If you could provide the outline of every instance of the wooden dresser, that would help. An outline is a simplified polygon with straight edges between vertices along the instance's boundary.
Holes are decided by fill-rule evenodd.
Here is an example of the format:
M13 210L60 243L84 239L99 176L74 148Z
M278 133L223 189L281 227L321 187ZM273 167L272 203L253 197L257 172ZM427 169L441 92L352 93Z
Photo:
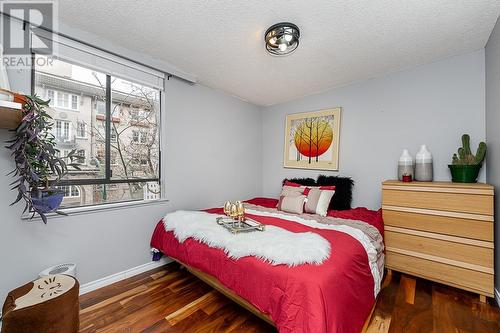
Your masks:
M385 226L386 268L395 270L474 292L479 294L481 301L485 301L485 296L494 297L494 186L481 183L471 184L444 182L415 182L405 183L397 181L385 181L382 185L382 199L383 217Z

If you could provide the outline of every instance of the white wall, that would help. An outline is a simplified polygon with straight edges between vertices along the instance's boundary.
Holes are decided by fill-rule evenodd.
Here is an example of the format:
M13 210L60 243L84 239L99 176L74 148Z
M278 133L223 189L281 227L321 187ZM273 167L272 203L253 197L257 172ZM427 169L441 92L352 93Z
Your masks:
M474 52L416 68L336 89L287 103L266 108L263 113L263 195L277 197L282 179L286 177L315 177L319 174L333 174L335 173L283 168L283 155L285 114L316 110L341 106L343 110L340 134L340 145L339 170L341 175L352 176L355 181L353 205L379 209L381 197L380 182L386 179L394 179L397 175L397 161L403 149L408 148L414 155L421 144L427 144L434 157L435 180L451 180L447 166L460 143L462 133L470 133L474 145L485 138L485 92L484 49ZM485 181L485 166L479 180Z
M243 199L261 195L261 112L259 108L224 94L199 85L191 85L176 79L170 79L166 84L165 112L166 128L162 129L162 144L164 156L162 168L169 202L145 207L125 208L114 211L54 218L45 225L39 220L27 221L20 219L22 204L9 207L16 194L9 190L10 177L4 175L15 166L6 148L0 148L0 215L0 265L1 269L0 290L0 300L4 299L8 291L33 279L39 271L51 265L69 261L77 264L80 282L85 283L150 261L149 244L152 231L158 220L168 212L180 208L199 209L219 205L228 199ZM28 71L11 71L9 73L12 90L30 92L30 76ZM147 63L150 59L138 53L126 50L100 40L101 47ZM94 42L98 40L85 33L72 30L72 36ZM10 135L9 131L0 129L0 141L4 142Z
M488 155L487 162L488 168L487 177L487 181L496 187L495 208L495 231L496 247L495 261L496 281L495 285L497 290L500 290L500 247L497 242L500 236L500 226L498 209L500 209L500 194L498 190L500 187L500 20L498 20L486 46L486 133L488 148Z

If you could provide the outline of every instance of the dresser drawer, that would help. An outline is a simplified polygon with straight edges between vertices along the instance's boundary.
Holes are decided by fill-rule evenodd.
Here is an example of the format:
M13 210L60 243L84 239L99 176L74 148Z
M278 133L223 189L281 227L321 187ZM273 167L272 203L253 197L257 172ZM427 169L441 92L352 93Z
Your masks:
M421 210L423 212L410 212L391 210L384 207L383 214L384 225L431 232L467 238L489 241L493 241L494 228L493 217L485 216L486 218L482 220L478 220L466 218L450 217L456 214L447 214L446 212ZM451 216L435 215L436 214L452 215ZM478 216L475 218L480 218L483 216ZM400 209L398 206L394 209Z
M456 193L428 191L415 191L403 189L402 190L384 189L382 204L386 205L408 207L448 211L488 215L492 215L493 209L493 196L487 195Z
M485 273L458 267L397 253L386 251L386 267L392 269L409 274L418 276L432 280L492 297L493 293L494 283L492 274Z
M493 274L494 260L493 244L486 242L474 242L489 247L484 247L468 244L469 240L465 239L460 243L447 240L425 237L418 235L410 234L412 230L403 230L405 233L399 232L398 228L391 228L391 230L385 230L385 244L387 249L395 252L412 253L413 256L422 257L464 268L480 271L487 273ZM429 234L430 237L441 236L434 234ZM421 233L422 236L427 233Z

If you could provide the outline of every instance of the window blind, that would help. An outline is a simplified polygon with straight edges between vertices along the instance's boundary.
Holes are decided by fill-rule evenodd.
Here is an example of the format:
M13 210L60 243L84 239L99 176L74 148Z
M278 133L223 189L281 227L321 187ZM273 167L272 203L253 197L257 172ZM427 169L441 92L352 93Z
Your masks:
M118 77L149 86L160 90L164 90L166 74L148 67L141 65L127 59L118 56L92 47L63 36L46 31L37 31L36 35L32 34L31 39L31 46L33 50L40 43L54 43L54 56L63 60L94 69L103 73Z

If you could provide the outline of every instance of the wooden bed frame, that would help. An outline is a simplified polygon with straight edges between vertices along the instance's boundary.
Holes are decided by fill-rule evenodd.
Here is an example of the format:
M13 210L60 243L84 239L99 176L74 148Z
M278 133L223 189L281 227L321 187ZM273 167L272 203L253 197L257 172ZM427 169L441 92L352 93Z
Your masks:
M251 312L257 316L271 325L276 326L268 314L263 313L247 301L236 294L228 288L223 285L213 276L203 272L184 263L176 259L172 258L173 260L177 262L183 267L191 273L233 301ZM369 315L365 322L361 331L361 333L365 333L366 332L372 316L376 303L375 299L375 303L371 310Z

